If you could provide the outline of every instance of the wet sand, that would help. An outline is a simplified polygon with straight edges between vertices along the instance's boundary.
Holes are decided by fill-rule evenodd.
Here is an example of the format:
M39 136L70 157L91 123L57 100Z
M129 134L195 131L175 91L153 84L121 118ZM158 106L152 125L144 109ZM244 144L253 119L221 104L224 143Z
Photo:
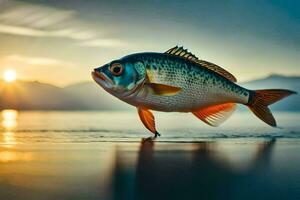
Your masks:
M113 199L189 199L300 199L300 140L293 140L232 140L225 140L191 143L172 143L155 141L143 138L140 142L107 142L80 144L50 144L46 143L32 144L22 144L14 146L0 145L0 199L12 200L27 199L36 200L51 199L83 199L87 200L94 199L108 200Z

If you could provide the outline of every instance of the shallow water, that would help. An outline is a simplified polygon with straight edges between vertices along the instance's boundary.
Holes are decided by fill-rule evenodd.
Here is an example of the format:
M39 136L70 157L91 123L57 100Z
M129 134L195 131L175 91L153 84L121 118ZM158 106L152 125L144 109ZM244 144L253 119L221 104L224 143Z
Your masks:
M0 128L0 133L2 133L2 140L0 140L0 144L45 143L86 143L110 141L139 141L140 138L152 136L150 132L143 127L136 112L23 112L5 111L9 114L2 113L2 125ZM296 139L300 139L300 113L289 113L279 112L274 114L278 122L279 128L273 128L266 125L249 112L237 112L227 121L219 127L215 128L207 125L190 114L174 113L155 113L157 128L162 135L158 141L163 142L191 142L224 139L254 139L267 138Z
M142 139L152 135L141 124L135 112L25 112L7 111L2 113L0 145L0 199L17 200L21 199L42 200L71 199L81 199L89 200L96 199L106 200L205 199L300 199L300 150L299 113L275 113L280 128L273 128L266 126L249 113L235 113L232 118L219 128L211 128L189 114L167 113L157 113L157 124L162 136L156 140Z

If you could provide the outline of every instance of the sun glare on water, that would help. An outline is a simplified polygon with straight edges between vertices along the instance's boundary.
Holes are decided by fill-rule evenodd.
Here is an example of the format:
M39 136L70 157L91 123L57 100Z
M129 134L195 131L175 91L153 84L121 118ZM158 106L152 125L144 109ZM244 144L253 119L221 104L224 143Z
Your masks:
M8 83L16 81L17 77L17 74L15 70L6 70L5 72L4 70L3 78L5 82L10 82Z

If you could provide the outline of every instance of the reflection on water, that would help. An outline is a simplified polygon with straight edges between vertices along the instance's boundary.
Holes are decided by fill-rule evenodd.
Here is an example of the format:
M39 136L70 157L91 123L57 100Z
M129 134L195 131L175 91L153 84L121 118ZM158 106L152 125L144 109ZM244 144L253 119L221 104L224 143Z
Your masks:
M1 112L2 120L2 124L1 122L3 133L2 131L1 147L5 147L0 149L0 163L6 163L18 161L31 161L32 159L32 153L28 152L20 152L12 149L12 150L7 149L7 148L11 148L15 146L17 143L15 137L14 129L15 129L17 125L17 121L18 113L16 110L4 110Z
M4 130L2 134L2 142L5 147L12 147L16 145L15 133L13 131L17 126L17 122L18 112L15 110L4 110L1 112L2 120L2 129Z
M285 195L277 191L273 191L275 188L272 182L274 177L270 178L272 169L271 162L271 158L275 140L268 141L257 144L257 152L247 168L247 170L241 171L232 166L225 157L230 155L225 155L217 149L218 144L214 142L204 142L195 144L189 149L181 149L180 144L176 145L174 150L168 146L164 149L155 149L155 142L151 140L143 140L139 149L136 167L134 172L130 171L124 162L126 155L121 155L125 152L117 152L114 176L113 189L114 199L136 199L140 200L167 199L193 199L197 198L202 199L259 199L263 196L273 197L277 200L276 195Z
M3 140L4 146L10 147L16 145L15 134L14 132L4 132L3 135Z
M0 151L0 164L1 162L5 163L9 162L24 161L28 162L33 160L33 154L30 152L25 152L13 151L3 150L5 151Z
M247 121L248 117L240 117L244 114L236 115L236 119L243 123L234 122L231 127L219 129L210 129L203 127L199 127L199 121L195 120L195 124L174 120L171 125L166 125L163 136L155 141L148 139L140 141L141 137L148 133L141 124L139 129L131 128L137 126L136 113L131 113L61 112L24 112L20 114L13 110L1 111L0 120L0 199L18 200L23 199L39 200L44 199L86 199L123 200L194 199L300 199L300 139L298 120L299 114L291 114L281 115L286 122L287 129L275 129L243 126ZM238 130L235 124L242 124ZM189 127L181 127L187 123ZM111 121L123 122L116 124ZM272 139L275 135L278 140Z
M241 142L227 141L191 143L163 143L150 140L143 140L139 143L123 143L79 144L68 145L64 144L56 145L38 145L30 147L18 146L11 149L0 147L0 199L8 199L12 200L25 199L37 200L42 199L82 199L89 200L93 199L116 200L156 200L161 199L165 200L190 199L273 199L299 199L300 192L299 149L299 143L285 143L273 140L262 142ZM246 153L250 150L250 156Z
M9 130L15 128L17 125L17 120L18 112L15 110L4 110L1 112L2 116L2 125L5 130Z

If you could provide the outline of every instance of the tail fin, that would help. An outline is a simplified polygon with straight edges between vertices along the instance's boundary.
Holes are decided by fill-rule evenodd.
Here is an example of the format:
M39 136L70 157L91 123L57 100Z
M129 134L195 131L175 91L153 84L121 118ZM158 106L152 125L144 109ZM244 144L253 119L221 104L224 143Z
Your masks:
M247 105L254 114L263 121L271 126L276 127L276 122L268 106L292 94L296 94L296 92L288 90L278 89L270 89L268 90L254 90L252 94L249 99L249 101Z

